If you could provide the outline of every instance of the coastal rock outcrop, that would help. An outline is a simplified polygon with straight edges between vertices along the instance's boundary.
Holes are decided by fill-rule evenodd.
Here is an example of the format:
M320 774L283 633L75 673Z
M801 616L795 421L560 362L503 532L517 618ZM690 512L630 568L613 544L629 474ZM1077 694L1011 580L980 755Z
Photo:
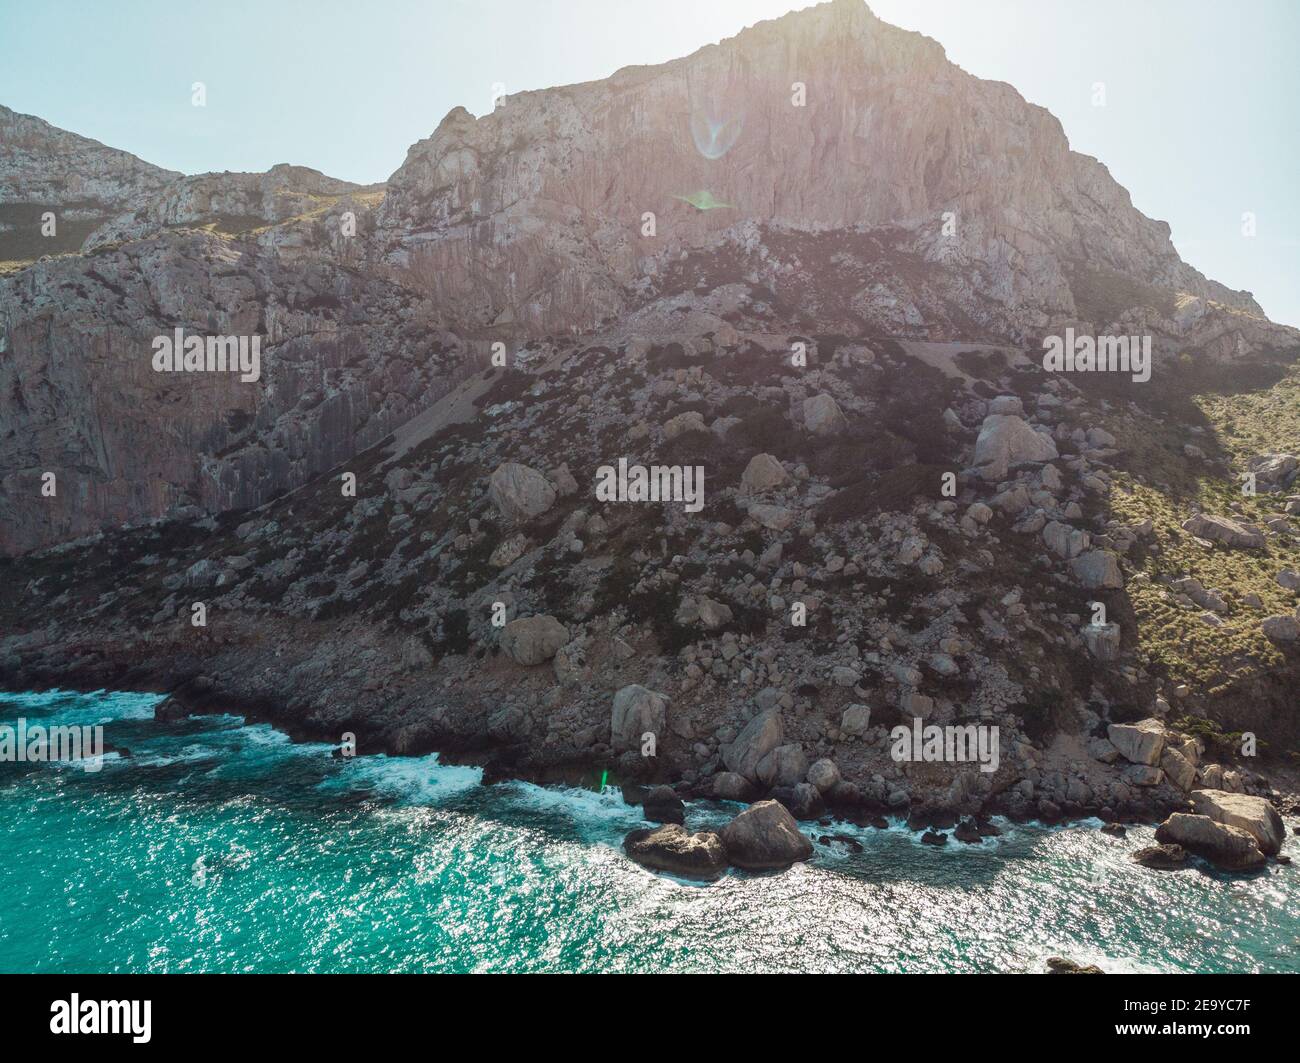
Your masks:
M775 800L765 800L752 805L733 819L720 833L730 862L737 867L753 870L783 869L809 858L813 853L812 842L799 831L797 822L786 808Z
M1285 827L1279 813L1266 798L1214 789L1197 789L1189 795L1196 813L1211 818L1217 822L1242 829L1251 835L1262 852L1267 856L1277 855L1285 838Z
M1156 839L1158 843L1180 845L1186 850L1207 859L1216 866L1226 870L1252 870L1261 867L1267 860L1253 836L1244 829L1218 822L1205 815L1173 813L1157 828Z
M709 880L717 877L725 871L728 865L727 853L718 834L711 832L688 833L681 824L671 823L655 828L634 830L625 837L623 846L630 859L647 868L689 878Z

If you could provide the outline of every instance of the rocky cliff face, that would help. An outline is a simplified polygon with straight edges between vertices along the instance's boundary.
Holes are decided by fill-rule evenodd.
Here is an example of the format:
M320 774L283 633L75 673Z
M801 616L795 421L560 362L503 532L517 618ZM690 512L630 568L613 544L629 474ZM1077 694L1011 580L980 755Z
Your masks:
M803 818L829 803L855 817L907 811L920 823L991 814L1145 816L1186 806L1191 787L1269 794L1237 731L1283 751L1300 741L1293 696L1300 667L1300 337L1177 259L1166 227L1141 215L1098 163L1072 153L1052 116L951 66L934 42L884 26L858 3L836 2L767 24L667 66L621 71L608 81L519 96L480 121L455 110L382 189L359 189L300 168L172 179L120 212L77 253L39 259L0 280L0 556L0 685L175 689L181 708L244 708L317 740L357 734L362 751L461 755L534 778L591 766L728 800L772 794ZM1146 384L1118 374L1044 373L1039 338L1064 327L1152 334L1161 359ZM1003 749L998 764L899 762L890 749L893 726L996 727ZM257 339L260 374L156 372L152 342L174 333ZM602 497L603 469L702 470L700 505ZM487 369L480 352L499 340L508 357Z
M138 239L171 228L212 225L228 231L245 231L272 226L331 208L342 198L354 193L382 191L382 185L369 189L329 177L311 168L280 164L265 173L224 173L183 177L168 184L135 210L119 215L92 233L82 248L87 252L106 244Z
M0 105L0 204L29 203L55 206L90 203L105 210L122 210L139 204L181 174L154 166L124 151L113 149L87 138L57 128L36 117L20 114Z
M927 294L967 313L971 325L1017 342L1069 323L1091 321L1099 327L1133 305L1168 302L1179 292L1263 318L1250 296L1207 280L1177 257L1166 224L1144 217L1099 161L1071 151L1059 122L1006 84L982 81L952 65L936 41L883 24L859 0L838 0L745 30L736 37L664 66L623 69L605 81L511 96L481 120L454 110L393 176L377 222L380 253L467 323L534 335L584 329L624 313L671 282L674 264L685 254L743 252L764 239L746 221L780 234L860 233L859 252L871 252L866 233L882 235L914 268L890 270L851 293L860 325L956 339L953 323L923 312ZM778 260L747 275L773 284L800 265ZM1095 277L1128 290L1098 306L1087 280ZM655 236L642 235L644 212L655 213Z
M0 363L0 393L6 397L0 445L0 502L5 510L0 551L13 552L195 505L212 512L254 506L301 483L383 438L450 387L460 356L457 339L439 330L428 302L404 290L320 259L285 262L276 250L210 233L190 232L135 242L90 255L47 259L0 284L0 323L7 323ZM256 337L261 351L259 380L247 382L236 372L159 373L153 369L153 340L179 329L185 334ZM40 485L45 472L55 473L56 494L43 496Z
M6 508L0 551L17 552L194 504L213 511L258 505L377 441L457 383L472 350L607 327L656 336L748 320L763 330L1030 345L1058 331L1152 333L1158 353L1233 359L1296 346L1300 336L1267 320L1250 297L1206 279L1175 255L1166 225L1143 216L1098 161L1071 152L1058 122L1005 85L977 80L951 64L935 41L885 25L857 0L838 0L761 25L671 64L622 70L604 81L518 95L481 120L455 109L382 188L359 188L302 167L278 166L264 174L176 175L24 116L0 111L0 502ZM152 339L178 328L200 335L257 335L265 345L265 375L253 385L230 376L156 374L150 364ZM59 205L60 243L36 235L43 204ZM32 495L46 471L59 478L56 497Z

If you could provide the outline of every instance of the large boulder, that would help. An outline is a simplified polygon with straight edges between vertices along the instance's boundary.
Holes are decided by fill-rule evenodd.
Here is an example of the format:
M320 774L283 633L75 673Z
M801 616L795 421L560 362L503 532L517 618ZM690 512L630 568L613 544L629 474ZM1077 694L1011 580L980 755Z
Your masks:
M819 394L805 399L803 405L804 428L816 435L823 436L831 436L843 432L847 427L847 422L836 400L828 394Z
M1131 724L1111 724L1108 728L1108 738L1125 760L1132 764L1157 765L1160 761L1165 743L1166 735L1163 723L1154 717Z
M1158 843L1180 845L1186 850L1207 859L1216 866L1226 870L1250 870L1262 866L1266 861L1253 836L1244 829L1220 823L1204 815L1174 813L1159 826L1155 836Z
M752 782L758 781L758 765L770 752L780 746L785 735L779 709L770 709L755 716L742 730L735 740L723 749L723 762L729 771L737 774Z
M741 494L757 494L780 486L786 482L788 475L780 462L771 454L762 453L752 456L741 477Z
M826 758L822 758L812 763L807 772L807 779L809 783L816 787L818 791L824 795L832 793L842 780L840 770L833 760Z
M1239 548L1261 548L1265 542L1263 534L1256 528L1225 517L1202 514L1194 515L1182 524L1182 528L1198 537L1218 542L1230 547Z
M984 419L975 446L974 463L982 477L988 481L1004 480L1011 469L1025 464L1051 461L1059 456L1056 446L1049 435L1037 431L1021 417L1011 414L991 414Z
M777 747L772 750L758 762L756 769L759 781L768 786L794 786L804 781L809 768L808 760L799 744L786 744Z
M1106 550L1091 550L1074 558L1069 565L1074 575L1085 588L1094 589L1121 589L1124 583L1117 556L1114 552Z
M711 832L688 833L680 824L673 823L650 829L634 830L625 837L623 845L626 853L634 862L651 869L694 879L712 879L718 877L727 868L727 853L718 834Z
M748 802L754 798L756 789L753 783L740 774L724 770L713 777L713 796L720 800Z
M552 616L544 614L517 619L509 623L502 629L499 639L500 648L515 663L525 666L533 666L551 659L570 639L568 628Z
M1161 757L1160 766L1167 780L1179 789L1185 792L1191 789L1196 779L1196 766L1192 763L1178 750L1166 745Z
M519 522L528 520L549 510L556 500L556 491L543 474L532 468L518 463L506 462L499 466L490 477L488 494L491 501L507 521Z
M1285 835L1285 829L1281 816L1266 798L1214 789L1199 789L1189 794L1195 812L1221 823L1243 829L1251 835L1264 855L1275 855L1280 851Z
M642 807L645 818L653 822L683 824L685 820L685 803L670 786L660 785L649 788L642 800Z
M660 737L667 726L668 697L638 684L631 684L619 690L614 696L611 711L611 743L615 753L640 749L643 734L650 733Z
M765 800L752 805L733 819L720 833L729 860L735 866L751 870L784 869L811 856L813 848L809 839L800 832L796 821L787 809L775 800Z

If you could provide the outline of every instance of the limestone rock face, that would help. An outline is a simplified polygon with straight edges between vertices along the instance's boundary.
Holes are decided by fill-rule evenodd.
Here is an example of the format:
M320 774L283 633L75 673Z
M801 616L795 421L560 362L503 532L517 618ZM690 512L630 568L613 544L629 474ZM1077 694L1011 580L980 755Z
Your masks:
M60 129L36 117L20 114L0 105L0 203L28 203L52 207L90 202L103 211L125 210L141 204L181 174L156 167L124 151L109 148L97 142Z
M637 684L631 684L620 689L614 696L611 711L611 743L615 753L640 749L643 734L650 733L660 738L664 735L667 724L668 698L664 695Z
M1018 346L1065 322L1153 331L1158 359L1191 348L1214 360L1296 347L1300 333L1269 322L1251 296L1208 280L1178 257L1165 224L1142 215L1100 162L1071 151L1058 121L1004 84L979 80L949 62L939 43L881 22L860 0L836 0L753 27L671 63L622 69L606 80L517 94L480 119L456 107L417 145L384 188L360 188L300 166L277 166L263 174L176 174L0 107L0 205L66 207L60 232L90 234L81 238L0 283L0 498L20 516L0 523L0 553L15 553L197 506L209 513L258 506L349 460L425 414L467 377L476 349L459 337L491 334L509 342L577 334L640 314L662 317L660 302L686 274L733 275L737 308L771 290L789 305L817 305L825 323L849 321L883 335L949 340L967 328ZM263 382L255 388L208 374L196 380L151 372L149 342L174 329L264 338ZM986 476L1052 455L1052 440L1028 427L1014 395L995 398L979 462ZM1114 291L1153 289L1177 301L1172 312L1096 304L1077 262L1103 262ZM842 425L833 396L799 394L811 408L818 431ZM41 470L63 470L58 497L28 507ZM735 345L737 329L711 310L708 346ZM961 240L943 237L934 219L961 202ZM1279 485L1295 477L1289 454L1259 465ZM806 107L791 106L788 86L806 83ZM656 214L659 235L642 236L641 217ZM355 215L356 236L342 234L345 215ZM12 236L0 223L0 262ZM788 515L765 513L771 531Z
M525 666L537 665L551 659L569 640L568 628L550 615L539 615L514 620L504 626L500 636L500 645L503 652L518 664Z
M1004 480L1010 469L1026 464L1051 461L1058 457L1057 448L1049 435L1035 431L1023 418L1010 414L990 414L984 420L975 445L974 463L983 478L990 481Z
M44 259L0 281L0 441L0 553L14 553L96 532L104 525L140 523L194 504L209 512L256 507L374 446L451 389L458 339L437 329L434 308L420 297L328 262L290 263L273 251L205 232L184 231L104 249L93 256L66 255ZM234 372L158 372L153 367L153 341L179 327L184 335L256 337L260 345L259 379L249 382ZM41 497L40 472L49 469L58 475L57 495ZM383 486L361 480L357 502Z
M1251 870L1261 866L1267 861L1251 834L1241 828L1220 823L1204 815L1174 813L1156 830L1156 841L1162 844L1176 844L1226 870Z
M1285 827L1278 813L1266 798L1212 789L1202 789L1191 792L1190 797L1195 811L1218 822L1243 829L1251 835L1265 855L1275 855L1280 851L1285 835Z
M978 80L951 63L937 42L883 23L859 0L839 0L765 22L672 63L623 69L604 81L513 95L481 119L455 108L392 176L378 219L377 246L388 264L425 282L452 319L489 323L508 310L515 325L532 336L586 328L623 311L644 270L656 277L679 253L745 246L749 220L798 232L898 226L904 244L934 265L943 296L977 319L1025 334L1049 315L1076 311L1072 262L1096 257L1092 249L1105 246L1108 266L1119 274L1188 293L1202 304L1184 311L1181 326L1231 339L1242 330L1215 306L1238 308L1268 325L1251 297L1208 281L1178 258L1167 225L1143 216L1100 162L1070 150L1059 121L1005 84ZM939 322L921 310L928 294L899 278L864 288L859 303L875 327L923 329ZM962 204L962 244L947 250L933 221L958 198ZM644 211L657 212L660 236L649 252L639 224ZM792 107L788 87L807 83L806 107Z
M283 222L314 209L322 196L341 196L360 190L361 186L329 177L311 168L281 164L264 173L219 173L180 177L153 194L143 207L120 215L98 227L83 244L86 252L106 244L146 238L168 227L203 224L220 218L239 219L237 224L248 229Z
M782 869L809 858L813 851L811 842L799 831L797 822L786 808L776 801L768 800L753 804L729 823L720 834L730 863L738 867L755 870Z
M503 517L510 521L525 521L546 512L555 503L556 493L549 481L537 470L515 462L505 462L492 473L489 484L489 497Z

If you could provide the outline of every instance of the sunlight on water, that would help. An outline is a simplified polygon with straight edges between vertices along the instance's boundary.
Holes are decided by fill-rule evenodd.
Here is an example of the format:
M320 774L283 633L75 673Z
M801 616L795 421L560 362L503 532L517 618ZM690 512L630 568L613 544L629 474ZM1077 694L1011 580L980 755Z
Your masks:
M653 875L623 858L622 835L645 822L613 789L598 793L510 783L484 788L477 769L438 765L436 757L332 759L326 745L294 745L265 725L246 727L229 715L155 725L152 696L53 694L0 698L0 722L106 722L106 741L132 752L96 774L37 765L0 765L0 965L4 971L546 971L1040 971L1048 955L1062 954L1109 970L1299 970L1296 871L1274 865L1254 879L1190 871L1157 874L1129 863L1127 854L1151 840L1150 828L1114 840L1087 826L1063 830L1005 824L1006 834L977 847L928 848L900 824L884 832L838 824L832 832L856 838L864 852L818 843L813 861L776 875L733 874L706 886ZM720 826L734 808L692 807L689 827Z

